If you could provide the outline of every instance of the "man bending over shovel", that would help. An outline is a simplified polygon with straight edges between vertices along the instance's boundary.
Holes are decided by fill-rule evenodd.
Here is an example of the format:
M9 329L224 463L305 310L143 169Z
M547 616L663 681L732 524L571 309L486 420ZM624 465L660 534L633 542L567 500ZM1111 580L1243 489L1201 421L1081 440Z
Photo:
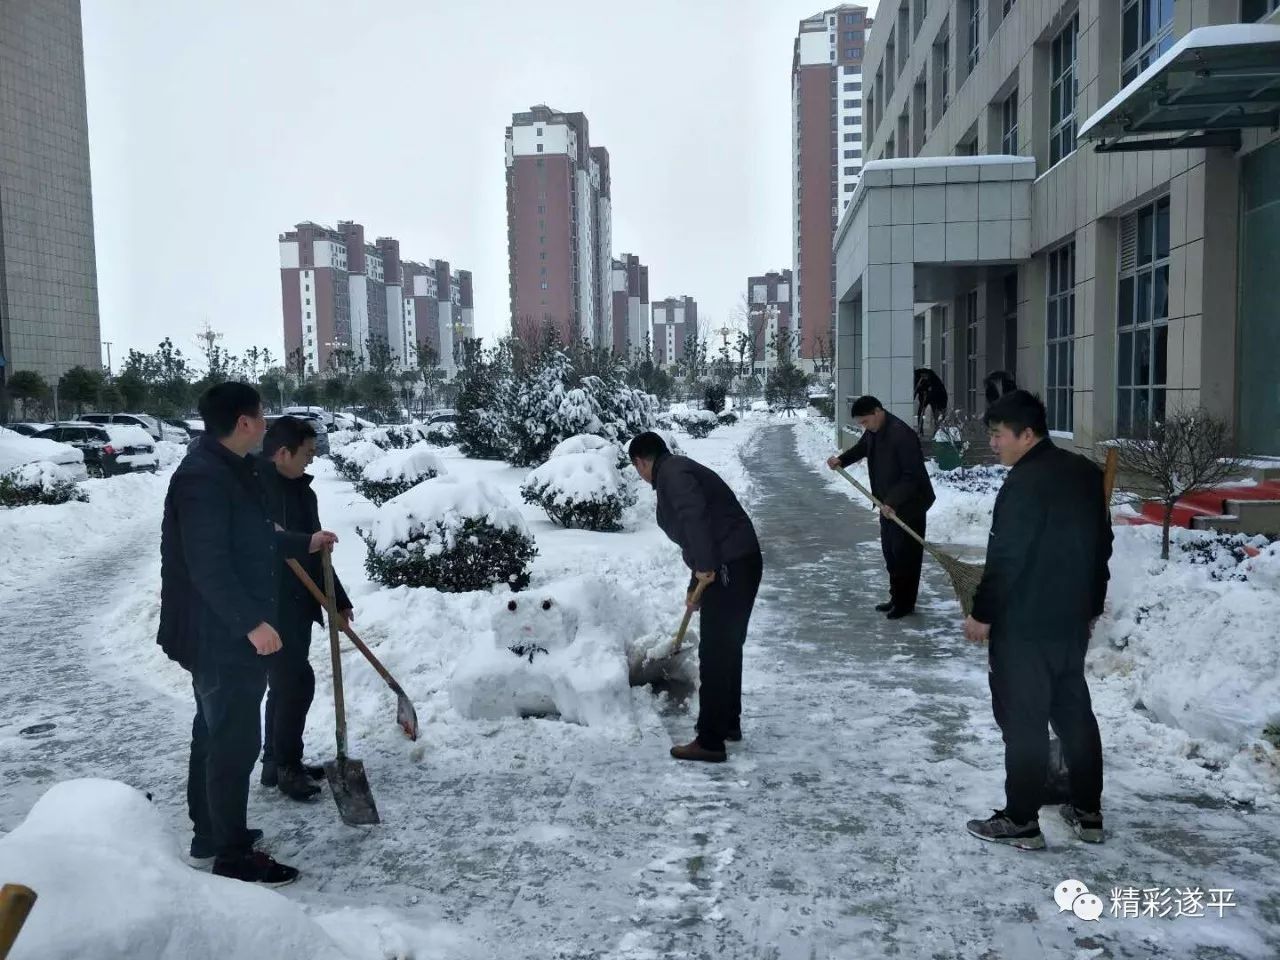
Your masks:
M686 604L700 611L699 665L699 710L694 741L672 747L671 756L681 760L723 762L726 758L726 740L740 741L742 654L751 613L762 575L763 563L754 525L729 487L714 471L686 457L672 455L660 435L646 431L631 441L628 454L639 475L656 490L658 523L666 535L681 548L684 560L692 572Z

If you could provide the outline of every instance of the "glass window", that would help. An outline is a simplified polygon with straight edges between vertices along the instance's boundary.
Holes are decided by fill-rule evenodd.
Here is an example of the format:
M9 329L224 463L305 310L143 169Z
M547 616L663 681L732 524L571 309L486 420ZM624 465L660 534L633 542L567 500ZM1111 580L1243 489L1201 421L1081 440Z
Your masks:
M1070 434L1073 430L1075 266L1074 259L1074 242L1070 242L1048 255L1049 280L1047 292L1046 367L1046 388L1045 395L1049 429Z
M975 288L966 295L965 306L966 336L966 409L971 414L978 413L978 379L979 367L978 356L979 352L978 307L978 292Z
M1242 0L1241 9L1241 19L1245 22L1253 22L1259 20L1280 8L1280 0Z
M1124 0L1121 15L1121 37L1122 41L1121 84L1126 84L1133 80L1149 65L1172 46L1173 0Z
M1018 115L1017 108L1018 90L1016 89L1001 103L1001 125L1002 131L1001 146L1002 152L1006 155L1017 155L1018 149Z
M966 51L967 71L971 73L979 60L980 54L980 47L981 25L980 20L981 0L968 0L967 32L966 37Z
M1073 16L1070 23L1052 40L1051 65L1049 158L1051 167L1075 149L1076 129L1075 121L1076 87L1076 46L1078 23L1078 16Z
M1150 423L1164 416L1167 371L1169 304L1169 198L1165 197L1120 220L1121 237L1117 311L1117 433L1123 437L1146 433Z

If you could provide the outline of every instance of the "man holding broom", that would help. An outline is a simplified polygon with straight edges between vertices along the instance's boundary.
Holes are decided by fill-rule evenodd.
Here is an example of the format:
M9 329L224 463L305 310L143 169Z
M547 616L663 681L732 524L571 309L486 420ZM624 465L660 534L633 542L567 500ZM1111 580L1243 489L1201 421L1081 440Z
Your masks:
M1101 470L1085 457L1057 448L1047 436L1045 407L1038 397L1020 389L997 400L986 413L992 451L1011 469L996 499L984 573L964 628L968 641L989 644L989 681L995 718L1005 741L1006 806L987 819L968 821L967 830L978 838L1032 851L1046 847L1038 822L1049 759L1048 724L1059 737L1069 773L1070 803L1059 807L1062 817L1082 841L1099 843L1103 840L1101 797L1103 782L1100 736L1084 674L1084 662L1093 625L1104 609L1112 535Z
M639 475L656 490L658 524L667 536L679 546L692 575L686 604L701 611L699 647L699 712L696 738L687 744L672 747L671 756L684 761L723 762L727 757L725 742L742 740L740 724L743 650L751 613L762 576L763 562L754 525L729 487L714 471L686 457L671 455L661 435L646 431L630 441L629 456Z
M828 459L827 464L833 470L867 459L872 493L881 503L881 543L890 581L890 599L875 607L893 621L914 613L919 587L924 549L892 520L895 515L923 538L926 530L926 515L935 498L917 435L907 423L885 410L877 398L868 395L857 398L852 405L851 416L865 431L853 447Z

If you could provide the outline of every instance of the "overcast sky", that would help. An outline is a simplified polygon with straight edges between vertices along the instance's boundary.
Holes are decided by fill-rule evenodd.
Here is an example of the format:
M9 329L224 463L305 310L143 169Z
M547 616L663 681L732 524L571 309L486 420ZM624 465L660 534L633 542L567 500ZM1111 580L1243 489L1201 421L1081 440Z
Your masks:
M370 5L338 0L232 0L200 5L160 0L82 0L102 331L116 365L129 346L150 350L166 335L189 353L206 318L235 352L255 344L282 353L278 234L302 220L362 222L368 237L395 236L409 259L441 258L474 273L477 334L503 335L509 326L503 137L512 113L538 103L587 114L592 144L606 146L611 156L614 254L635 253L649 266L651 300L685 293L697 299L704 328L719 327L731 316L751 274L790 266L790 70L797 21L824 8L819 0L654 0L629 6L572 0L389 0Z

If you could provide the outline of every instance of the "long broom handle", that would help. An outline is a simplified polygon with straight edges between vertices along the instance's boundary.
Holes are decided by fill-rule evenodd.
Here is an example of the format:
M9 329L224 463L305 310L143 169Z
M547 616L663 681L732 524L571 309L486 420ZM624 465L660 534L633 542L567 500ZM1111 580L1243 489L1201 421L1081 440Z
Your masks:
M337 617L339 629L346 635L365 657L393 691L398 694L404 693L397 681L356 633L347 620L339 612ZM286 563L314 598L327 612L328 606L326 597L306 571L296 559L287 558Z
M688 602L680 625L676 634L672 655L679 653L693 613L694 607L701 598L704 591L711 581L704 581L700 580L694 590L691 598Z
M5 884L0 890L0 958L7 957L9 952L37 899L36 893L30 888L20 884Z
M835 471L850 483L870 500L877 509L884 505L862 484L842 467L837 467ZM922 537L901 519L895 512L890 519L903 529L911 538L932 554L935 554L934 548Z
M1114 446L1108 448L1105 456L1104 477L1104 509L1110 519L1111 503L1118 472L1118 449Z
M325 603L330 641L335 707L336 727L337 760L340 767L346 761L347 747L345 710L338 631L338 616L332 562L329 548L325 547L322 552L323 571L325 584Z

